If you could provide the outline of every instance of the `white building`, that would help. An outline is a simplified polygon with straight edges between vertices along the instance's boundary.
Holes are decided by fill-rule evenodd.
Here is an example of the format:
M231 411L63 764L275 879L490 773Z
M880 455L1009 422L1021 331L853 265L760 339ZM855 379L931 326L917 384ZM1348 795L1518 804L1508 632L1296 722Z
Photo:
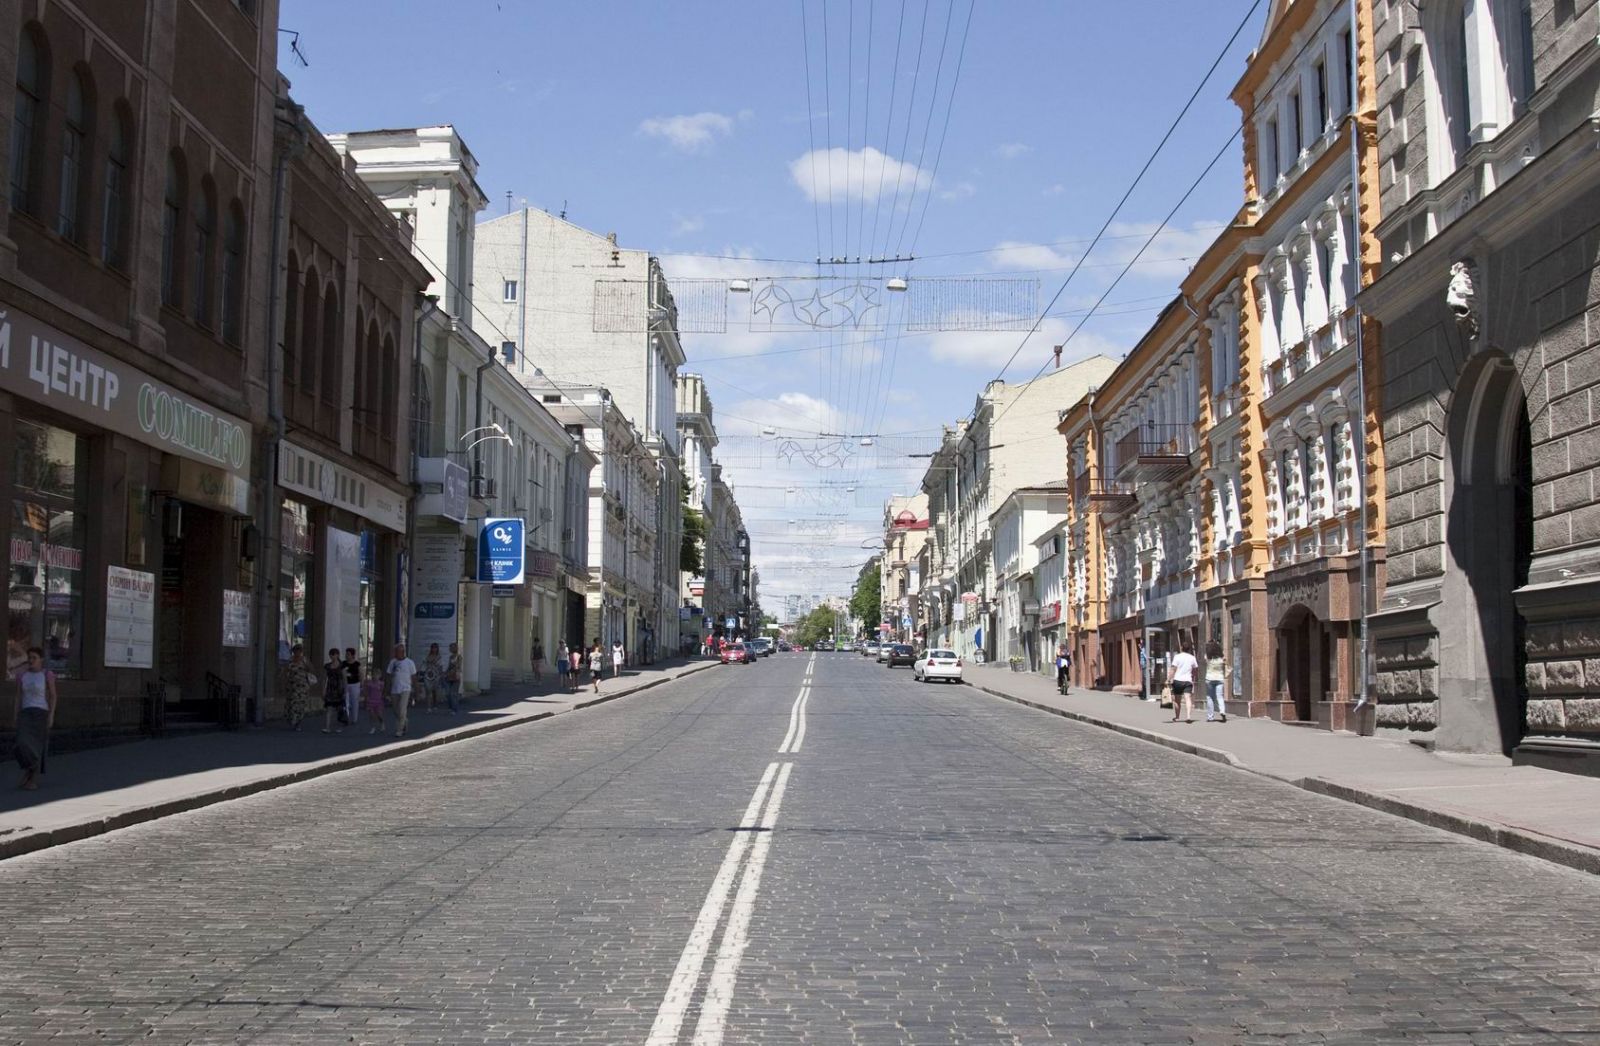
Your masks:
M1002 661L1018 657L1026 670L1033 671L1049 660L1049 651L1040 651L1038 640L1040 601L1035 585L1034 571L1038 564L1039 548L1036 542L1044 533L1065 523L1069 494L1066 479L1051 484L1020 488L1010 493L990 517L989 526L993 534L991 571L995 586L995 656Z
M536 209L525 208L481 222L476 229L473 267L484 292L474 297L475 324L500 338L502 358L525 385L538 389L542 384L605 388L613 406L634 428L656 462L661 491L650 533L652 588L629 612L642 616L628 628L650 641L637 647L642 658L651 659L657 651L675 651L679 644L681 510L678 490L682 480L676 419L676 377L686 358L678 336L677 308L657 260L646 251L618 247L615 234L601 235ZM624 568L633 577L635 563Z
M1033 571L1033 590L1038 606L1036 649L1039 669L1053 675L1053 658L1056 650L1067 641L1066 610L1068 597L1067 574L1069 559L1066 553L1069 522L1063 519L1033 539L1035 564Z
M460 642L464 661L463 688L468 694L531 678L531 650L537 642L549 656L566 633L570 587L564 562L572 558L571 542L586 523L588 505L569 502L570 480L586 476L596 461L508 370L496 340L471 328L474 216L487 202L476 181L477 161L451 126L340 133L328 137L334 148L354 162L355 174L398 216L415 228L414 253L431 274L438 306L423 311L416 369L419 498L411 586L412 618L408 632L416 657L425 657L430 643ZM514 518L524 521L524 581L501 587L479 582L463 565L474 563L483 519Z

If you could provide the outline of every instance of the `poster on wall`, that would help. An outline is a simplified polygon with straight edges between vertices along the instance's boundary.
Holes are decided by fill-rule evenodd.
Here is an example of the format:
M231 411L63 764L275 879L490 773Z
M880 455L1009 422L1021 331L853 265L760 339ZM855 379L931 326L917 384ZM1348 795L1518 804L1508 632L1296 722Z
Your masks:
M430 643L439 643L443 651L456 640L458 621L458 587L461 577L462 559L461 536L457 533L434 535L418 535L415 539L415 550L412 562L412 612L410 622L410 646L415 651L425 653Z
M325 597L322 641L320 649L307 651L308 660L315 658L319 664L326 650L359 646L361 583L360 560L360 535L329 526L325 528L327 546L322 565L322 580ZM358 651L358 657L371 656L371 651Z
M250 622L251 618L250 593L238 590L223 589L223 600L222 647L242 648L250 646Z
M140 668L153 668L156 578L155 574L108 566L105 667Z

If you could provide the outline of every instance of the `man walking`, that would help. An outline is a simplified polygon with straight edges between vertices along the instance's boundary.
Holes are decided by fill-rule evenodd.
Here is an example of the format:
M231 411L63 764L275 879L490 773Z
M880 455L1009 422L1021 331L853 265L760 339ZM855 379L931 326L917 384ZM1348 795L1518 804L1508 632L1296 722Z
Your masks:
M1173 715L1172 722L1177 722L1181 718L1192 724L1192 695L1198 662L1192 652L1190 643L1185 640L1179 653L1172 656L1170 663L1172 674Z
M389 677L391 699L396 712L397 724L394 736L398 738L405 736L408 722L408 710L417 669L415 662L407 656L405 643L395 644L392 658L386 667L385 673Z

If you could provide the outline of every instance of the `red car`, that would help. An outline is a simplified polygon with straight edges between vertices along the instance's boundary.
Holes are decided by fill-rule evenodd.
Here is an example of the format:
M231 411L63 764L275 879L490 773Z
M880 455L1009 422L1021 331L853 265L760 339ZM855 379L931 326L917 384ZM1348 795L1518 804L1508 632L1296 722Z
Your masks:
M747 664L753 663L756 655L745 643L727 643L722 646L720 657L721 663L726 664L736 663Z

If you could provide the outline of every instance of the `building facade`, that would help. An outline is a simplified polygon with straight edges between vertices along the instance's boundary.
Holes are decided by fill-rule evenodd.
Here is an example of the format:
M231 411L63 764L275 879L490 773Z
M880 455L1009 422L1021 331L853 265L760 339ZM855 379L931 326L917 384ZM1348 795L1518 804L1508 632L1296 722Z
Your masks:
M991 572L995 585L995 657L1026 671L1036 671L1050 662L1054 649L1040 646L1041 595L1036 586L1035 570L1038 565L1038 538L1064 521L1068 494L1064 480L1047 485L1020 487L1009 494L990 516L989 527L993 535Z
M1380 168L1382 276L1359 299L1384 328L1381 399L1391 542L1387 592L1372 621L1378 727L1451 750L1512 754L1518 762L1600 773L1600 550L1600 414L1592 388L1600 378L1600 278L1600 156L1594 145L1600 126L1600 10L1592 1L1532 1L1378 4L1375 29L1377 125Z
M889 626L882 634L899 642L915 643L919 637L917 617L920 611L922 580L920 557L929 529L928 494L890 497L885 504L884 521L885 550L881 558L880 597L882 605L881 621Z

